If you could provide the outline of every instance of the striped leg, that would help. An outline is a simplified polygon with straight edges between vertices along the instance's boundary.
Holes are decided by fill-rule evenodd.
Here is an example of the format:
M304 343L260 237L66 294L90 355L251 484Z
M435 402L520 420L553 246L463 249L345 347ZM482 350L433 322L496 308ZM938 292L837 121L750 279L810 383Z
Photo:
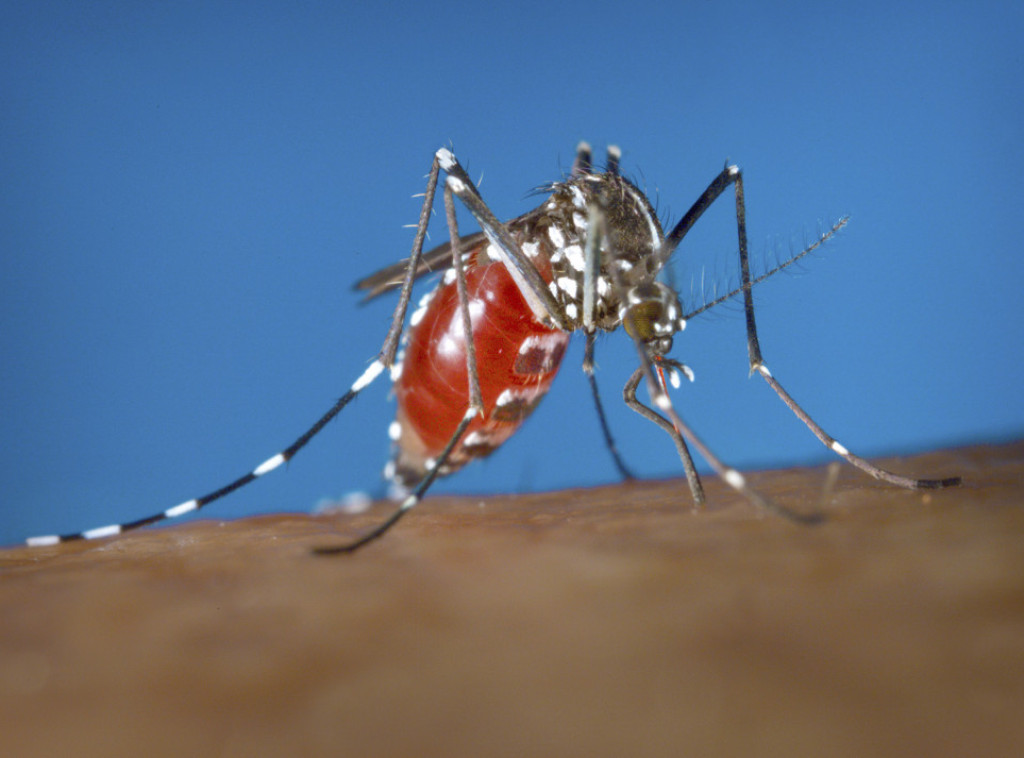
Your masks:
M730 486L761 508L801 524L815 524L823 521L823 515L819 513L800 513L784 507L765 497L747 485L745 478L739 471L722 463L679 416L658 379L646 350L642 344L638 344L642 366L635 371L626 388L632 386L634 391L642 378L646 378L649 393L655 406L668 417L668 421L638 402L638 406L652 412L650 416L637 408L633 408L657 423L672 435L675 441L678 437L677 446L684 436L700 453L716 473ZM691 479L691 490L694 485Z
M669 434L675 445L686 474L687 480L696 506L704 506L706 499L701 481L684 438L676 426L652 409L640 402L636 395L636 391L640 382L644 376L644 368L639 368L633 374L623 389L623 399L629 407L640 415L656 424ZM660 362L668 362L679 366L686 375L692 377L688 369L677 362L662 358ZM664 390L663 382L658 381L659 386Z
M75 540L107 537L196 511L229 494L286 463L330 422L352 400L394 362L406 313L411 296L412 285L422 252L439 174L439 160L435 156L430 172L417 232L403 282L401 294L393 316L391 325L377 358L372 361L344 395L305 432L288 447L261 463L249 472L217 490L198 498L186 501L155 514L129 522L99 527L76 533L31 537L25 542L30 546L46 546Z
M483 408L465 277L465 265L460 248L459 237L452 188L446 184L444 195L447 222L450 235L463 330L466 336L467 352L467 371L469 382L470 402L465 414L440 455L412 493L408 494L399 506L386 520L370 531L350 542L338 545L314 548L314 554L323 556L350 553L382 536L410 510L420 502L441 470L442 471L452 452L475 417L483 412Z
M876 478L898 486L914 489L938 488L960 485L960 476L941 479L918 479L889 472L852 453L843 445L827 433L804 411L771 374L761 354L754 312L745 219L744 191L741 170L736 166L727 166L712 182L667 237L661 255L665 260L703 213L730 185L734 186L739 253L750 369L751 373L757 372L819 440L839 456ZM798 259L815 247L845 223L844 218L815 245L794 259Z

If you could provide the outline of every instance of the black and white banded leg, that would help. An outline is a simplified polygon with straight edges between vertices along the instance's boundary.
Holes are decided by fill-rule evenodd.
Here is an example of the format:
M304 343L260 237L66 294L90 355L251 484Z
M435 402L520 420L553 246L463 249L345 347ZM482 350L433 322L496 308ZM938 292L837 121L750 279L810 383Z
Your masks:
M287 448L265 460L249 472L209 494L183 502L158 513L129 522L107 525L76 533L30 537L26 542L28 546L46 546L70 541L96 539L112 536L196 511L250 483L286 463L386 369L394 364L417 267L421 256L439 175L439 158L435 155L429 175L417 231L403 281L399 301L380 352L343 396L307 430Z
M661 427L672 438L683 466L695 505L699 507L705 505L706 499L701 481L686 443L680 431L673 423L642 403L636 396L636 391L640 382L645 376L645 371L643 367L636 370L623 388L623 398L627 406L645 418ZM677 370L692 379L692 372L681 363L663 357L658 360L658 364L668 364L670 370ZM656 381L662 393L666 391L659 375Z
M730 185L734 187L738 241L745 315L750 371L758 373L794 413L824 445L853 465L874 477L898 486L913 489L932 489L960 485L961 477L952 477L941 479L919 479L896 474L875 465L849 451L844 445L824 431L796 402L772 375L761 354L755 319L745 219L745 207L742 174L738 166L727 166L711 183L667 237L661 255L665 261L685 235L705 211ZM824 238L830 236L845 222L843 218ZM803 257L809 250L796 257Z
M349 553L381 537L407 513L421 501L437 476L443 469L454 449L475 417L483 412L483 408L465 277L465 266L461 251L451 183L447 181L444 191L444 202L452 249L460 314L467 347L467 370L470 398L469 405L462 419L439 456L432 462L426 475L411 493L407 494L399 506L387 519L367 533L346 544L314 548L313 552L318 555L331 555Z
M795 522L808 525L819 523L824 519L821 513L800 513L784 507L749 487L743 474L734 468L727 466L718 459L686 423L682 420L658 378L652 361L644 345L637 343L638 351L640 355L642 366L636 370L627 384L625 392L631 392L633 401L630 405L635 410L656 423L672 436L682 457L687 449L683 437L693 445L721 479L760 508L777 514ZM638 401L635 396L636 387L645 377L653 404L669 418L664 418ZM688 467L688 479L693 490L693 481L699 482L699 477L694 470L691 480Z

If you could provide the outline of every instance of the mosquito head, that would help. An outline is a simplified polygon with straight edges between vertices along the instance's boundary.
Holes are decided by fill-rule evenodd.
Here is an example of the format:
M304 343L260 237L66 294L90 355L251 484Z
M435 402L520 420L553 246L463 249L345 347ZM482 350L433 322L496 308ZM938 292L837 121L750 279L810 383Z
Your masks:
M632 287L627 293L625 302L620 311L620 318L628 334L646 345L656 357L666 355L672 348L674 334L682 330L686 323L680 318L682 311L676 294L671 288L661 282L651 281Z

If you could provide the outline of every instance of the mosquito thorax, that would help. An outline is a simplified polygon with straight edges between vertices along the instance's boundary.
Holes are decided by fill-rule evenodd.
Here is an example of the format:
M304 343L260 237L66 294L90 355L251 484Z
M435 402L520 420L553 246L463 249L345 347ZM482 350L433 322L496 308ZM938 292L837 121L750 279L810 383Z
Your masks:
M543 206L544 213L531 221L525 232L524 249L529 255L539 241L541 251L548 250L551 269L550 289L574 327L582 327L585 250L588 235L595 232L588 227L591 211L597 208L603 221L600 233L601 266L596 273L596 299L593 324L598 328L611 332L620 325L624 293L637 286L653 280L661 266L656 252L662 247L664 235L656 214L646 196L632 183L618 174L602 173L577 176L548 187L551 194Z

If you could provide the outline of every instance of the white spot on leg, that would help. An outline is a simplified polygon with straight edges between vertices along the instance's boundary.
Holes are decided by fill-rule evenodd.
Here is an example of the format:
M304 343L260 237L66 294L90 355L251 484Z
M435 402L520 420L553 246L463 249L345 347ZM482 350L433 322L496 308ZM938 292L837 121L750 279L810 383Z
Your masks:
M33 547L49 546L61 543L58 535L46 535L44 536L40 536L28 538L26 541L27 546Z
M164 516L168 518L173 518L178 517L192 511L197 510L199 506L197 500L193 499L170 508L164 511Z
M456 160L452 152L445 148L441 148L436 152L436 156L442 169L449 171L455 166Z
M659 392L653 399L654 404L660 409L667 412L673 408L669 397L663 393Z
M286 459L283 454L279 453L263 462L252 471L253 475L259 477L275 469L284 463Z
M833 451L842 456L850 455L848 449L839 442L834 439L830 446Z
M466 186L460 179L450 174L446 178L447 185L457 196L466 192Z
M734 469L727 469L723 475L724 480L735 489L742 489L745 485L745 480L742 474Z
M351 392L359 392L375 380L384 368L383 363L378 359L373 361L351 387Z
M96 539L116 535L121 533L122 529L121 525L117 524L110 525L91 529L82 533L83 538L88 539Z

